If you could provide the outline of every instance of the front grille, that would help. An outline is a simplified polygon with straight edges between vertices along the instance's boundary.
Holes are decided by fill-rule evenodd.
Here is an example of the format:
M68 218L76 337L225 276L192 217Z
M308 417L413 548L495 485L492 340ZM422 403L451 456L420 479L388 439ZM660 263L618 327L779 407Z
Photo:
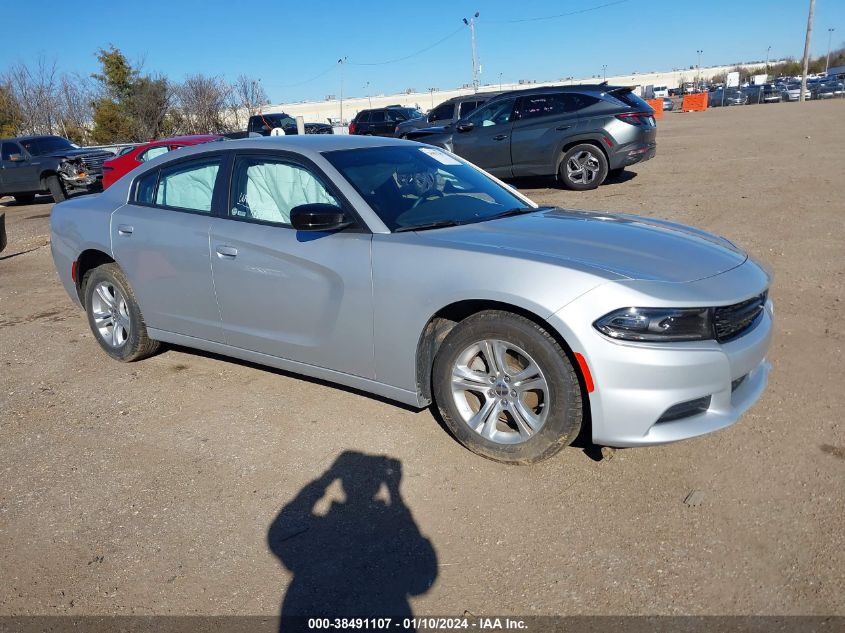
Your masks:
M762 315L767 296L767 291L760 295L739 303L715 308L714 313L714 323L716 338L718 342L727 342L740 336L757 324Z
M102 167L104 162L114 156L109 153L102 153L104 154L85 155L80 158L90 174L97 176L102 174Z

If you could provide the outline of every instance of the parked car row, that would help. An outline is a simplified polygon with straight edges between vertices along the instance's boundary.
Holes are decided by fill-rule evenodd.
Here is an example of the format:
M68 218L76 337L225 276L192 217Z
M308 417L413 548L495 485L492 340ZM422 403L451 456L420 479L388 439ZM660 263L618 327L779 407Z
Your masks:
M628 87L601 85L548 87L498 93L485 93L448 100L433 110L428 117L407 115L406 122L396 122L397 107L361 111L350 126L350 134L394 136L415 140L446 149L499 177L554 176L566 187L575 190L593 189L603 183L609 174L653 157L656 150L656 127L652 108ZM372 122L377 112L381 121L392 115L392 121L380 127ZM444 123L426 127L424 123Z

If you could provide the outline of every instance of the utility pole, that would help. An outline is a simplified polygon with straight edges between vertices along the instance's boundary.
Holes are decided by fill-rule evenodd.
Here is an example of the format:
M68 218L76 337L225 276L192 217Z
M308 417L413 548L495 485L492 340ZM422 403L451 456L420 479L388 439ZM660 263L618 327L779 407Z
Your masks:
M338 63L340 66L340 98L339 102L340 106L340 118L339 125L343 126L343 99L344 77L344 66L348 59L348 55L338 59Z
M829 36L828 41L828 47L826 65L825 70L825 74L827 75L829 68L830 53L831 45L831 40L832 34L835 30L835 28L828 28L828 32Z
M810 0L807 26L803 59L803 67L802 78L800 86L799 102L804 102L807 83L807 78L809 62L810 48L813 20L815 0Z
M765 67L767 75L768 75L769 69L769 59L770 55L771 45L767 46L766 61Z
M472 58L472 62L473 86L474 92L478 93L479 83L478 77L479 71L479 67L476 46L476 34L475 29L476 19L480 16L479 12L477 12L469 20L466 18L462 18L465 25L469 26L471 34Z
M606 81L606 71L607 65L605 64L603 64L603 81L607 82Z
M501 92L502 88L502 80L503 72L499 72L498 76L499 80L499 89Z
M696 90L698 92L701 81L701 56L704 50L697 50L698 57L697 72Z
M369 93L368 87L370 86L370 82L368 80L363 87L364 90L368 100L368 107L372 108L371 107L371 97Z
M431 87L427 90L430 92L431 106L432 110L434 106L434 104L433 94L436 90L436 88L435 87Z

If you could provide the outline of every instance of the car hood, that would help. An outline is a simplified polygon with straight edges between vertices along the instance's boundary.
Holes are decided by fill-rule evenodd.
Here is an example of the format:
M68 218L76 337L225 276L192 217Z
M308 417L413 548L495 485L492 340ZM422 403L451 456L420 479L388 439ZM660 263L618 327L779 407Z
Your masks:
M627 279L675 282L689 282L713 276L737 267L746 261L747 255L726 239L695 228L666 221L630 215L559 209L546 209L535 213L449 228L426 231L425 236L435 241L466 245L485 250L529 258L534 257L598 269Z
M86 156L106 156L111 159L116 156L111 152L100 150L94 150L82 148L78 148L76 149L60 150L42 155L43 156L66 158L70 158Z

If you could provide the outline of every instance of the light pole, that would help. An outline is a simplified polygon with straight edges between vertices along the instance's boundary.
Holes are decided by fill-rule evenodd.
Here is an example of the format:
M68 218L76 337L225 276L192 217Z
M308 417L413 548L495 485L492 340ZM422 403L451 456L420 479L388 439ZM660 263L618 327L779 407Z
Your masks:
M829 69L830 52L831 46L831 40L832 34L835 30L835 28L828 28L828 35L829 33L828 42L828 47L826 65L825 72L826 76Z
M364 90L368 100L368 107L372 108L371 107L371 97L368 90L367 90L370 85L370 81L367 81L363 87Z
M343 96L344 74L344 66L348 60L348 56L345 56L337 60L340 67L340 98L339 102L340 108L340 118L339 125L343 126Z
M475 29L476 19L480 16L479 12L477 12L470 19L462 18L465 25L469 26L471 34L472 58L473 88L475 93L478 91L479 83L478 77L479 69L476 46L476 34Z
M502 80L503 72L499 72L498 74L499 82L499 86L500 92L502 89Z
M766 62L765 67L767 75L768 76L769 68L769 61L771 46L768 46L767 49L766 58ZM768 77L767 78L768 81Z
M604 63L602 67L603 69L603 81L606 81L606 71L607 65L605 64Z
M432 110L434 106L433 94L436 90L436 88L435 87L431 87L427 90L430 92L431 106Z
M697 50L698 57L697 72L697 84L696 89L698 92L701 81L701 56L704 50Z

